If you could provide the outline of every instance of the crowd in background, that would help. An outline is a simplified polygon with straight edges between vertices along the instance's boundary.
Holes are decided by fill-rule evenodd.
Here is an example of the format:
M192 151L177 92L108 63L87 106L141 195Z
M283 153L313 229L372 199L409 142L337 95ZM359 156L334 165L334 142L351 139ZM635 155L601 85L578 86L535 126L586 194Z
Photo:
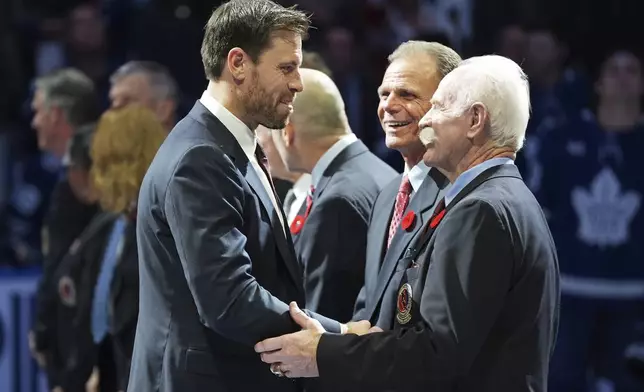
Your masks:
M358 0L352 1L299 1L300 7L313 12L314 29L304 47L319 54L308 61L323 62L343 95L352 131L374 152L400 172L404 166L398 153L387 150L376 112L378 101L377 89L387 64L387 55L402 42L412 39L442 42L464 56L493 51L519 62L529 75L533 110L524 149L517 159L525 180L545 209L558 249L562 275L562 303L559 338L552 365L553 391L572 392L584 389L582 381L590 377L604 390L633 391L644 388L628 372L623 359L629 344L637 340L637 326L643 315L644 283L644 214L642 206L644 191L644 119L642 108L644 73L642 58L631 43L636 30L593 38L593 46L579 39L585 24L572 20L573 14L560 23L518 19L525 13L515 11L516 18L496 17L481 23L481 15L490 15L489 7L503 7L504 1ZM93 237L103 235L109 244L110 225L135 211L137 186L163 137L201 94L206 84L199 53L203 25L216 2L186 1L179 5L169 0L31 1L2 2L0 10L0 265L18 268L42 265L44 258L62 258L90 221L97 227L83 240L84 258L102 260L104 246L92 246ZM65 336L65 330L41 333L35 325L33 344L44 351L48 339L82 339L107 351L99 326L101 322L93 319L85 337ZM113 334L126 350L132 343L136 309L123 310L121 334ZM621 23L611 12L628 18L628 2L619 2L623 8L605 13L604 26L615 26ZM59 287L64 300L80 303L91 295ZM127 264L120 272L126 297L136 296L136 282L128 282ZM81 97L77 102L49 100L54 95ZM592 20L595 10L577 10L584 20ZM114 368L115 380L126 379L127 370ZM59 351L58 358L41 358L50 364L72 354ZM60 215L75 217L52 228ZM102 283L89 287L96 301ZM71 205L66 197L72 195L83 202ZM56 186L62 181L69 185L66 193ZM282 183L279 190L283 197L290 184ZM125 219L119 230L132 229ZM106 353L114 359L127 353ZM40 303L54 303L50 298L39 298ZM90 189L89 182L94 182L101 191ZM100 275L100 262L91 270ZM77 371L91 374L92 366ZM74 270L75 260L68 260L68 267Z

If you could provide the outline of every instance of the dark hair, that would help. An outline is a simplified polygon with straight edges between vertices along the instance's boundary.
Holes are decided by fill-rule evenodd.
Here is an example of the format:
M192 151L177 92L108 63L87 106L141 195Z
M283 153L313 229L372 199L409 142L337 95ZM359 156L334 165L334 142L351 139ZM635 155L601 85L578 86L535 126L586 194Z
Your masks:
M93 138L96 128L96 123L84 125L78 128L70 140L68 147L67 160L67 165L74 166L80 169L86 170L90 170L92 165L92 161L90 153Z
M55 107L61 109L70 125L75 128L87 123L92 122L97 120L99 113L98 97L93 81L80 71L72 68L67 68L54 71L37 79L35 83L36 89L40 91L43 96L44 105L48 108Z
M644 63L643 58L639 52L636 48L626 44L622 44L618 45L615 45L608 48L604 51L599 54L596 58L595 65L591 69L595 81L598 81L602 76L608 63L615 55L623 53L627 53L632 55L640 62L640 67L644 67Z
M118 68L110 77L110 82L113 84L125 77L136 74L142 74L146 76L151 87L154 92L155 98L163 100L168 99L174 101L178 101L178 88L175 80L166 67L158 63L151 61L130 61Z
M269 0L232 0L218 7L211 16L205 27L205 32L201 50L201 55L206 77L211 80L215 80L220 77L229 51L235 47L241 48L249 55L253 62L257 61L262 52L269 46L272 33L282 30L294 32L306 38L310 22L309 16L293 7L285 8Z

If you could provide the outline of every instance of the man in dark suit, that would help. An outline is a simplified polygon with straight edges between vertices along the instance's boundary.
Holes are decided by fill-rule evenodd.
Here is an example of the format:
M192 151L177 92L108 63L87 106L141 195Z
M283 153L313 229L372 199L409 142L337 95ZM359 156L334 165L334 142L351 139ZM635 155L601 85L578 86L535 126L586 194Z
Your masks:
M378 114L385 136L386 147L399 151L405 163L405 171L385 187L378 197L369 224L367 239L364 285L355 304L354 320L368 320L384 329L391 329L391 312L394 307L391 303L382 306L382 298L392 298L383 292L393 275L401 273L396 269L397 261L432 213L437 201L441 198L448 181L437 169L430 169L422 160L425 148L418 136L418 123L431 106L430 101L441 79L461 63L461 57L451 48L435 42L410 41L400 45L388 58L389 64L378 92L380 98ZM414 219L409 226L401 228L401 220L408 214L413 214Z
M556 250L545 218L537 201L522 180L512 161L523 144L530 108L530 103L526 76L517 64L501 56L485 56L466 60L442 80L432 99L432 108L421 121L421 140L428 146L423 158L427 164L440 168L452 184L423 231L398 264L405 271L401 281L389 283L398 288L393 331L345 336L326 333L320 324L302 313L293 302L290 311L301 326L309 329L261 342L256 347L265 362L279 364L279 370L289 377L319 377L337 390L428 391L546 391L549 360L556 336L559 298L559 277Z
M294 102L294 111L290 121L283 130L273 130L275 145L289 172L311 173L311 183L306 200L290 226L297 257L304 267L304 285L307 308L337 320L348 321L352 317L354 301L363 283L367 228L374 201L384 186L396 176L396 172L368 150L366 146L358 139L349 126L342 97L334 82L325 74L316 70L304 68L300 71L306 90L297 96Z
M207 24L201 52L206 74L210 82L207 89L188 115L171 131L145 176L139 196L137 226L140 271L140 299L139 316L128 391L298 391L300 384L275 377L251 349L258 340L294 331L298 328L289 315L287 300L304 301L301 267L296 258L280 204L274 192L262 151L258 149L253 130L260 124L270 128L284 128L291 111L295 94L303 89L299 71L302 38L310 23L305 13L292 9L287 9L267 0L246 1L232 0L216 9ZM366 323L346 325L315 315L325 327L334 332L347 332Z
M43 272L38 288L34 325L30 335L30 346L40 365L47 367L47 362L53 362L52 353L56 350L57 341L55 328L57 316L55 302L57 288L54 279L56 269L74 241L86 227L97 211L97 206L93 203L85 203L76 196L67 178L65 168L61 167L58 181L49 200L49 207L43 222L42 233ZM72 68L67 68L52 72L37 79L35 83L36 88L31 105L34 113L32 125L37 134L39 149L62 161L71 138L81 126L95 121L98 116L98 99L94 83L84 73ZM51 366L47 371L51 390L61 386L54 370Z

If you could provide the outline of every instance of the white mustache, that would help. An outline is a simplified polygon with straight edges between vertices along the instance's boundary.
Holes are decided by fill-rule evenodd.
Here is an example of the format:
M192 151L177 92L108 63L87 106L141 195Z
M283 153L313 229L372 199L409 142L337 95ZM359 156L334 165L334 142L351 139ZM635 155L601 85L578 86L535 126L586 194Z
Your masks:
M425 127L420 130L419 134L419 138L422 143L426 146L434 142L435 138L435 131L430 127Z

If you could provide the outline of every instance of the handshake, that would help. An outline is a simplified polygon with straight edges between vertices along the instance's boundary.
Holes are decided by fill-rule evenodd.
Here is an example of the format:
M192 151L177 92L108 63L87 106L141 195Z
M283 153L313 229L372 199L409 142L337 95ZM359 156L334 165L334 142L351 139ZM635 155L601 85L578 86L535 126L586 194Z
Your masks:
M292 319L303 329L298 332L264 340L255 345L255 351L261 355L262 361L270 365L271 372L279 377L297 378L302 377L318 377L319 373L316 358L318 345L322 334L326 332L320 323L307 315L300 309L295 302L291 302L289 308ZM383 331L377 326L372 327L369 321L364 320L355 322L349 322L341 326L342 334L351 334L361 335Z

